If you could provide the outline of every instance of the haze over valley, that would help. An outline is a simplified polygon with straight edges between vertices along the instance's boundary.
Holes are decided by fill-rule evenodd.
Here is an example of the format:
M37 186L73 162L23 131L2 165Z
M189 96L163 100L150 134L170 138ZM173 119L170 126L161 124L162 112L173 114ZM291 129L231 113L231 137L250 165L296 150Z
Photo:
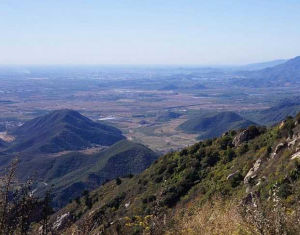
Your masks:
M66 109L72 109L80 112L95 121L106 122L120 128L125 136L129 139L143 144L158 152L162 153L181 148L196 141L198 135L181 131L178 127L187 120L206 112L218 112L233 111L242 115L251 112L255 112L275 106L286 99L291 99L298 96L299 84L298 74L293 74L293 68L298 68L300 63L299 57L288 61L279 60L281 64L273 66L267 63L248 65L251 70L246 70L247 66L226 68L169 66L80 66L76 67L68 66L29 66L1 67L1 105L0 126L10 128L21 124L25 121L45 114L53 110ZM275 79L265 77L265 73L274 74ZM249 121L257 122L255 115ZM255 65L260 70L252 70ZM266 79L261 81L260 76ZM258 124L264 124L258 120Z
M0 0L0 235L199 235L300 235L300 30L300 2L292 0L280 1L253 0L249 1L196 1L164 0L140 1L134 0L110 1Z

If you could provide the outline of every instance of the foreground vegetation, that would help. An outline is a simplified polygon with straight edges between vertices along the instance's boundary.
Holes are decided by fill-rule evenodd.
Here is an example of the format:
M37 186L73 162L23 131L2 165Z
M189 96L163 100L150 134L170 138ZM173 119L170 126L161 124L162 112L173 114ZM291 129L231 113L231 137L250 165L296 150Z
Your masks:
M140 175L131 175L108 182L93 192L86 191L64 208L52 215L47 222L48 233L57 234L224 234L299 234L300 198L299 186L300 182L300 124L300 113L294 118L289 117L284 121L276 126L269 128L251 126L244 130L226 132L221 137L200 142L176 152L169 153L161 157ZM32 234L36 234L43 228L41 220L29 223L28 228Z
M241 132L230 131L215 139L206 140L176 152L169 153L159 159L141 174L131 177L119 179L109 182L97 190L90 193L86 192L82 197L75 200L52 217L53 222L62 216L67 215L68 219L58 228L59 233L70 234L96 234L100 232L106 234L157 234L170 233L209 234L299 234L299 194L300 172L299 152L300 114L294 119L289 117L282 123L269 129L252 126Z

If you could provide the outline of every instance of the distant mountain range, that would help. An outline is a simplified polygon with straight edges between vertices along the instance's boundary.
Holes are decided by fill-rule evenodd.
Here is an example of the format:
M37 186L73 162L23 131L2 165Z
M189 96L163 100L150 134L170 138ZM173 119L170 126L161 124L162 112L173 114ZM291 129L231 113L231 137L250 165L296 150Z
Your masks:
M240 85L253 86L265 86L272 85L270 86L283 85L288 85L298 83L300 83L300 55L283 63L272 67L256 71L241 72L240 74L243 78L233 82Z
M60 110L54 111L46 115L36 118L24 123L22 126L10 132L10 134L16 137L16 140L9 149L9 151L19 152L20 151L29 151L34 152L38 151L44 153L53 153L68 150L78 150L93 146L94 145L100 145L109 146L125 138L118 129L108 125L94 122L75 111L66 109L64 110Z
M277 60L269 61L265 62L249 64L237 67L238 70L248 70L246 71L260 70L272 67L285 63L288 60L281 59Z
M255 125L255 123L244 118L237 114L233 112L222 112L218 113L197 115L194 117L192 117L188 120L180 125L178 128L188 133L192 133L199 134L198 139L203 139L215 137L220 135L229 130L235 130L247 127L251 125Z

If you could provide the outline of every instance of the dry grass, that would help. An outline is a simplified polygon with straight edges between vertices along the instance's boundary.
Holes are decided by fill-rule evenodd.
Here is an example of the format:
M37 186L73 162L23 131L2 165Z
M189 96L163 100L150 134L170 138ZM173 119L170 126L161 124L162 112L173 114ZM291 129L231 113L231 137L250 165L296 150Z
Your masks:
M211 200L214 202L209 202L199 208L195 209L192 215L188 215L189 213L185 211L185 215L177 217L179 224L177 228L175 233L179 234L204 235L236 234L256 234L253 228L246 224L241 216L238 211L238 204L232 201L230 202L225 202L220 199L215 200Z

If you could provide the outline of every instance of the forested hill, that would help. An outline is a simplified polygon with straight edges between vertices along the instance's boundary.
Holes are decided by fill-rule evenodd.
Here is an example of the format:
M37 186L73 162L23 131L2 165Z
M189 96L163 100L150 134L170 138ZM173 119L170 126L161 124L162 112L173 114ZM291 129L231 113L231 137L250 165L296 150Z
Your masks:
M36 118L24 123L22 126L17 128L10 133L16 137L16 141L12 145L9 151L39 151L45 153L53 153L68 150L77 150L93 146L94 145L100 145L109 146L125 138L122 134L121 131L114 127L104 124L95 122L81 115L79 112L67 109L63 110L57 110L49 113L49 114Z

